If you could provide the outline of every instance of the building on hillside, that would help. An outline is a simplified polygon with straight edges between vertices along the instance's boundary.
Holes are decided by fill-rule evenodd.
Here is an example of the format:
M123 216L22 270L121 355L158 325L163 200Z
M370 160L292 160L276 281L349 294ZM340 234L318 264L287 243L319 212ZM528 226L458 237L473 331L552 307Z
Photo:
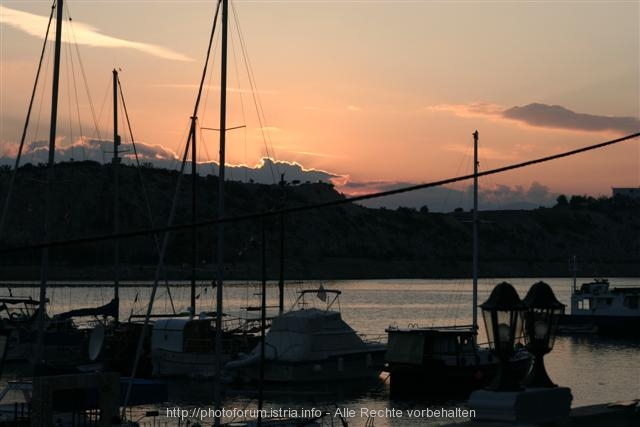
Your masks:
M637 188L631 187L626 188L622 187L613 187L612 190L612 195L615 199L616 196L622 196L631 198L636 199L640 199L640 187L635 187Z

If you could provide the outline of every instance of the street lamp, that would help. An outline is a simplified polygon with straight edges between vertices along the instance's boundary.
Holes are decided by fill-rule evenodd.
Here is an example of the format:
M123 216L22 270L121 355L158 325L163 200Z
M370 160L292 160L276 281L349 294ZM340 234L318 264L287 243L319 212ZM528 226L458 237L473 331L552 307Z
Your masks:
M540 281L532 285L523 301L527 309L525 316L525 337L526 347L534 356L530 370L524 382L527 387L549 388L558 386L552 383L545 369L543 357L553 349L559 316L564 313L565 305L557 300L550 286L544 282Z
M523 315L526 309L512 285L506 282L502 282L495 287L486 301L481 306L490 349L500 361L499 369L489 389L500 391L516 391L522 389L518 381L518 376L510 365L510 359L514 352L514 343L522 337Z

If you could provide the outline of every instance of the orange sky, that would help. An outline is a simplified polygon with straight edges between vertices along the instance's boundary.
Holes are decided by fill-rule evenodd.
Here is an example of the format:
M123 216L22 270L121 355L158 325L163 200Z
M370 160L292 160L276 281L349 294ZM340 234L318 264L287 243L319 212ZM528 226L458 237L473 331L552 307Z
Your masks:
M470 173L471 132L480 130L481 169L488 169L611 139L640 129L640 7L638 2L490 2L368 1L236 1L233 8L241 28L264 117L258 121L236 27L232 16L229 71L229 126L247 125L228 134L228 162L255 165L268 149L275 158L347 176L351 182L422 182ZM65 25L68 39L77 40L101 134L93 126L74 47L64 44L59 134L63 146L83 135L89 138L111 138L110 71L118 66L137 141L181 152L195 98L215 2L191 1L67 1L74 26ZM1 1L0 156L11 156L22 128L51 2ZM534 181L557 193L609 194L611 186L640 186L640 143L636 140L611 148L483 180L484 187L503 185L529 187ZM205 108L199 114L201 126L217 127L219 58L215 59ZM30 133L28 140L47 139L50 75L39 93L34 122L40 116L40 127ZM217 132L204 130L201 161L217 160ZM518 111L518 117L507 116L506 110L536 103L543 106ZM261 124L268 127L267 142L262 140ZM75 104L74 77L78 88L79 107Z

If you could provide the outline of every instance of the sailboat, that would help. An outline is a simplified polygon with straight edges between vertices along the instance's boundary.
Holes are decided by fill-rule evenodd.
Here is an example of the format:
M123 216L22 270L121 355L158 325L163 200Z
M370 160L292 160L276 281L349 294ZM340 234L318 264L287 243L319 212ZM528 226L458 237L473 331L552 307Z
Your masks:
M219 222L217 235L218 277L215 283L217 304L215 312L196 312L196 277L195 273L196 257L196 184L197 180L196 129L197 116L211 48L218 12L222 11L221 22L222 26L220 116L220 126L218 192L218 218L224 218L225 163L226 113L228 1L218 1L210 43L192 116L189 136L191 152L192 192L192 264L190 316L178 318L172 317L155 320L151 335L151 357L154 376L220 377L223 365L229 361L239 353L250 349L257 343L258 337L242 328L232 328L222 323L223 309L224 224Z
M49 270L49 249L45 246L41 252L41 262L39 296L37 300L27 299L3 299L3 305L9 315L9 322L3 322L2 328L10 332L9 354L11 358L23 356L33 365L36 373L55 372L65 371L72 368L85 357L83 349L86 338L86 331L77 329L70 316L48 316L46 308L48 302L47 293ZM0 220L0 233L6 221L11 194L18 168L32 109L44 53L54 12L56 12L55 41L48 153L47 172L45 186L43 241L48 241L52 234L53 185L57 128L58 99L60 74L61 40L63 16L61 0L52 9L35 82L24 127L20 146ZM23 305L23 309L15 310L15 304ZM8 310L7 303L14 307Z
M12 358L20 357L30 359L33 363L46 365L48 370L59 371L61 368L73 372L78 365L83 370L94 370L98 368L95 363L88 367L87 362L100 362L105 368L123 371L129 368L131 361L131 348L137 341L141 325L124 325L119 323L119 242L115 239L114 250L114 295L112 300L99 307L78 308L51 316L46 314L46 297L48 261L48 250L43 248L42 261L40 295L45 297L44 302L30 299L6 299L7 314L20 322L12 321L11 330L12 337L9 355ZM57 118L58 88L60 69L59 57L60 53L63 2L58 1L53 6L50 22L53 18L53 13L57 12L51 124L49 151L49 176L47 182L46 200L45 230L48 234L52 198L50 189L55 157L55 142ZM114 235L119 232L118 167L120 162L119 153L120 137L118 133L118 71L114 69L113 74L114 147L112 167L114 182ZM18 167L33 102L32 96L14 171L0 221L0 230L5 222L14 178ZM74 320L82 317L113 319L113 324L106 325L102 323L92 330L75 328ZM34 90L34 94L36 89L41 67L39 65ZM114 365L114 359L119 364L127 367L120 369ZM117 338L115 345L111 339L115 334ZM14 305L19 303L23 307L18 310ZM48 27L45 42L46 47L49 32Z
M114 274L113 283L113 297L109 305L113 309L107 313L102 313L105 320L97 324L90 333L87 349L89 364L78 367L84 371L115 371L126 375L134 360L137 341L142 333L142 325L133 321L130 317L128 322L122 322L119 315L120 261L120 241L116 238L113 243L113 270ZM112 168L114 193L113 208L113 232L116 236L120 231L119 167L121 160L119 155L121 142L118 125L119 89L122 94L119 77L119 71L115 67L112 71L113 101L113 149ZM151 371L150 363L146 353L143 365L139 371L140 376L149 376ZM135 144L132 140L136 161L138 160ZM128 123L128 114L122 98L125 114ZM101 314L87 311L85 315L94 315Z
M478 247L478 147L479 133L474 131L473 235L473 273L472 324L461 326L424 327L404 328L391 327L387 329L388 341L385 368L389 373L391 397L413 397L417 396L436 397L467 397L471 391L487 386L498 371L498 361L493 356L488 347L482 347L477 344L478 321L477 307ZM512 359L513 371L525 375L530 363L530 355L524 351L518 351Z

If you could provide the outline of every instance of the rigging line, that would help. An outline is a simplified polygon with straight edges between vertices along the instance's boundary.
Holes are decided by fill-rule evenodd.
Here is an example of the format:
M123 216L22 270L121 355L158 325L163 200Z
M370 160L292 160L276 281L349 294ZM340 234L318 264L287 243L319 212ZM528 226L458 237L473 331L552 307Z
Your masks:
M201 159L198 165L208 166L213 161L209 152L208 147L207 140L199 121L196 121L196 131L198 135L198 139L200 142L202 150L199 153ZM202 173L203 178L209 174L201 166L198 173L198 177Z
M214 44L214 37L216 33L215 31L217 26L218 17L222 0L218 0L216 7L211 31L206 54L202 73L193 110L192 119L197 118L202 96L203 89L207 74L208 67L210 60L212 47ZM187 138L187 146L195 135L196 129L191 125L189 129L189 134ZM206 107L211 79L212 79L213 73L209 76L209 82L205 96L204 105ZM205 108L203 108L203 116L204 112ZM201 143L201 145L205 145Z
M274 165L279 176L280 174L280 170L270 152L269 147L271 143L270 139L265 136L266 117L260 100L259 94L257 93L255 80L243 37L236 10L233 3L231 5L233 13L232 13L238 34L249 82L259 124L261 133L265 147L267 157L273 160L269 162L269 166L273 184L277 183L273 170Z
M77 42L77 40L73 23L70 13L68 9L68 4L65 4L69 21L69 27L70 27L74 45L78 59L78 63L80 68L83 79L84 86L87 96L88 100L95 131L97 136L100 141L102 138L99 128L97 117L95 113L94 105L89 88L88 81L80 52L79 45Z
M138 176L141 184L144 202L151 227L154 227L153 217L150 202L144 180L135 141L133 134L131 125L120 79L118 74L117 80L122 108L123 108L127 126L129 133L137 167ZM168 283L166 283L167 287L167 291L173 313L174 315L176 313L172 295L171 294ZM158 234L154 234L153 237L159 256L161 248Z
M207 82L203 89L205 89L204 99L201 103L200 111L203 115L202 120L203 124L207 118L205 112L206 112L210 93L212 88L212 84L215 73L211 72L209 75ZM215 69L216 64L217 52L219 42L219 38L214 39L213 52L213 59L211 68Z
M266 116L264 112L259 94L257 90L257 86L248 54L234 5L232 4L233 15L240 41L248 77L251 88L257 115L260 126L261 133L266 152L268 158L275 160L275 153L272 154L269 149L272 144L269 131L265 133L265 128L267 124ZM276 182L273 171L274 164L278 175L282 174L276 162L269 162L270 174L271 172L273 184Z
M103 114L108 100L110 99L109 95L110 93L110 89L112 89L112 79L110 78L106 79L107 85L106 83L105 88L103 96L103 100L101 104L100 110L97 117L98 123L101 123Z
M231 49L233 54L234 60L234 67L236 75L236 79L238 86L238 92L242 115L242 123L247 123L243 97L240 82L240 76L238 68L238 63L234 41L233 33L232 35L231 40ZM247 136L246 125L243 131L244 139L243 137L244 157L244 163L247 164L247 143L246 134ZM244 182L247 182L248 168L244 168ZM236 11L235 10L232 3L232 10Z
M84 148L82 143L82 139L84 136L84 131L82 125L82 120L80 110L80 105L77 87L75 66L74 64L73 57L70 51L69 55L71 59L71 70L73 78L73 85L75 97L77 117L78 119L80 146L83 156L83 160L85 160L84 152ZM72 154L74 154L73 149L73 144L72 147ZM74 143L73 139L71 139L71 143Z
M220 9L220 5L223 0L218 0L214 17L213 24L211 32L206 56L203 70L200 82L197 96L194 108L193 117L197 116L199 106L201 98L203 86L206 78L207 68L209 61L216 27L217 23L218 14Z
M19 146L9 184L7 195L4 202L2 214L0 218L0 238L4 229L4 226L10 203L10 200L15 182L17 171L19 167L27 132L36 93L42 65L48 39L51 24L55 8L55 5L52 5L51 10L39 61L36 73L36 77L32 91L24 126Z
M39 103L38 114L36 122L36 128L33 137L32 141L38 141L39 135L39 130L41 125L41 121L42 113L44 106L45 93L47 92L48 86L45 78L45 84L42 85L40 93ZM49 75L50 73L48 71L52 61L52 55L50 51L47 51L46 56L46 67L45 65L44 75ZM31 150L30 155L30 161L33 162L36 154L34 150ZM48 43L56 43L51 41Z
M130 379L127 386L122 408L122 418L124 419L126 415L126 411L138 366L143 347L144 337L148 329L149 319L153 309L154 301L164 264L164 259L170 240L170 231L163 233L162 244L154 274L154 282L146 312L145 320L143 324L142 330L137 344L134 363L131 369ZM184 174L189 150L189 142L187 139L179 174L177 178L176 186L167 222L170 226L174 220L176 211L178 195Z
M470 174L396 189L350 197L309 205L305 205L238 216L210 219L191 224L169 225L161 228L132 231L124 233L101 235L64 240L57 240L29 245L0 248L0 254L54 247L66 246L84 243L89 243L114 239L141 236L160 232L164 233L174 231L188 229L192 227L205 227L220 223L229 223L256 219L260 218L307 211L321 208L337 206L350 203L393 195L428 188L440 186L474 178L474 174ZM562 158L601 148L640 137L640 131L620 138L552 155L477 173L478 177L500 173ZM185 154L179 176L180 179L184 171Z
M73 125L72 123L73 117L71 105L71 98L70 91L71 93L70 75L71 73L69 71L72 66L69 64L72 63L71 50L69 44L66 44L65 55L65 63L64 72L66 80L66 94L67 100L69 135L69 141L73 144ZM63 25L64 37L68 36L68 31L65 25L64 27ZM71 144L71 150L73 154L73 147Z
M213 162L211 155L208 150L208 145L206 142L206 137L201 126L197 123L199 135L199 139L201 142L201 144L205 154L205 164L212 164Z

